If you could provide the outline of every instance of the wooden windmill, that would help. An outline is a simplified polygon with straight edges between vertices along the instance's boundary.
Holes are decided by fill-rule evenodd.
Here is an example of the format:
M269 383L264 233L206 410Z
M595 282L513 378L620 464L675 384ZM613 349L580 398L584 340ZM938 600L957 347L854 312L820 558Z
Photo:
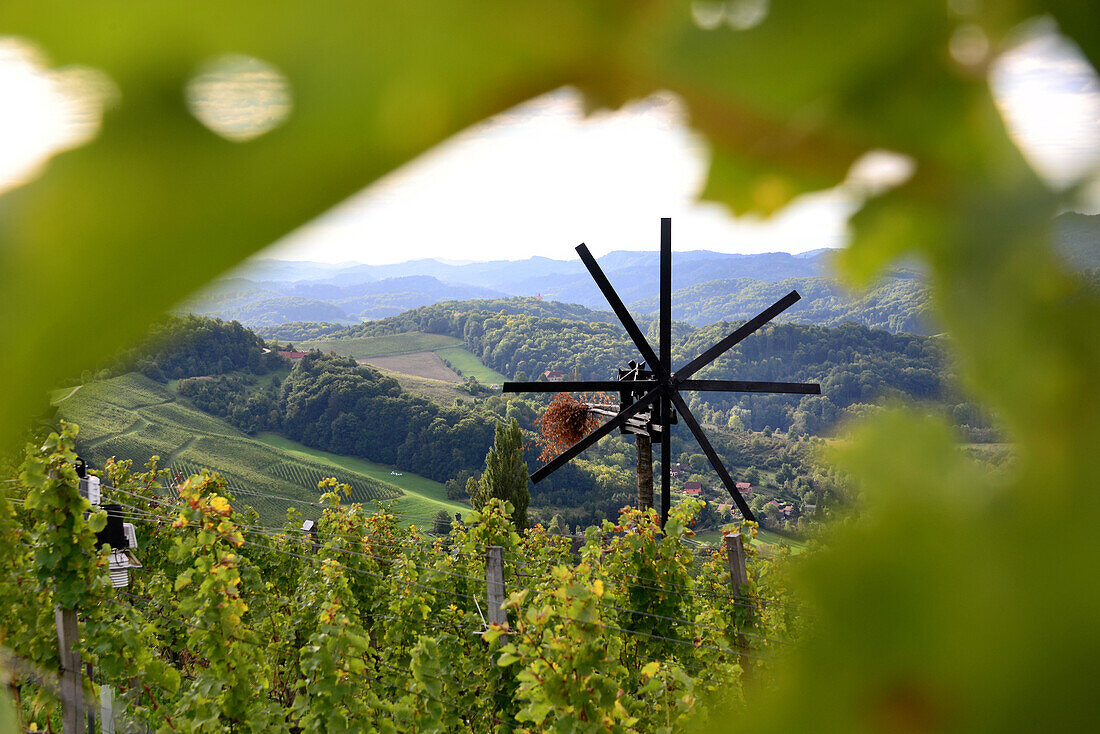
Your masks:
M632 361L626 370L619 370L619 379L605 381L531 382L505 382L503 392L577 392L600 391L619 392L621 401L617 410L610 406L592 406L593 411L611 418L530 476L536 484L616 428L661 442L662 496L661 523L666 523L670 505L671 427L678 411L743 515L751 521L755 518L705 434L681 395L682 391L706 391L797 394L820 394L819 384L723 380L692 380L692 376L799 300L799 293L792 291L678 370L673 371L671 361L671 219L661 218L659 359L586 246L582 243L576 249L582 261L637 348L644 362L639 364Z

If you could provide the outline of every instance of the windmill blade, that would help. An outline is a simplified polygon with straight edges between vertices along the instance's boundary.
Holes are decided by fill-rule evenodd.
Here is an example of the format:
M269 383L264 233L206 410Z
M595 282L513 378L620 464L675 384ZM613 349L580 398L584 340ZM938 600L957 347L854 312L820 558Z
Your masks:
M531 481L537 483L578 455L601 438L609 433L631 417L650 404L661 388L655 386L638 400L614 417L590 433L575 444L531 475Z
M681 390L762 393L805 394L821 394L820 385L815 383L799 383L723 380L685 380L678 385Z
M582 243L576 249L582 261L630 337L635 344L646 363L650 365L659 376L665 374L663 367L634 320L589 251L586 245Z
M637 380L632 382L614 381L573 381L551 382L506 382L502 384L502 392L506 393L521 392L550 392L554 393L567 392L597 392L601 391L616 392L623 390L624 386L647 389L653 387L658 383L654 380Z
M673 390L670 396L684 418L686 423L713 467L726 487L729 493L743 515L748 520L755 521L755 517L742 496L736 489L735 484L697 421L680 395Z
M690 377L732 347L764 325L801 298L797 291L792 291L768 308L746 323L676 372L672 379L673 384L678 385Z

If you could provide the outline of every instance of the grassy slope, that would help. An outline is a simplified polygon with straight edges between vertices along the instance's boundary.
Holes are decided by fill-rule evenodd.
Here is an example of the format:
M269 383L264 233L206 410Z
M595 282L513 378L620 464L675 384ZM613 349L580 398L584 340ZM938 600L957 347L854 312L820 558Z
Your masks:
M454 405L456 399L469 400L469 394L458 389L454 383L411 375L396 371L378 368L383 374L397 380L403 390L419 395L425 396L443 405L448 406Z
M454 346L434 350L440 357L447 360L454 367L460 370L463 377L474 376L482 385L501 384L509 379L505 376L484 365L470 352L463 346Z
M300 350L319 349L326 352L331 351L358 359L406 354L427 351L433 351L460 370L463 377L473 376L484 385L503 383L506 377L482 364L476 357L463 346L461 340L445 335L411 332L373 337L356 337L307 341L296 345Z
M788 546L793 554L801 553L805 547L803 542L781 536L771 531L759 528L757 537L752 543L765 552L773 546ZM717 544L722 542L722 533L718 530L709 530L696 533L695 539L700 542L708 544Z
M295 456L322 461L399 488L405 495L397 507L397 511L422 519L431 517L440 509L448 510L452 515L457 512L464 514L470 510L469 506L446 499L445 488L441 483L407 472L398 477L390 474L394 467L370 462L360 458L341 456L307 447L277 434L261 433L256 437L260 442Z
M306 502L317 500L316 479L331 475L356 487L353 499L393 498L395 512L407 513L411 522L421 523L442 508L453 514L469 508L445 500L442 485L410 474L400 478L414 491L407 496L400 496L394 477L372 464L369 472L360 471L342 457L315 452L287 441L287 450L250 437L221 420L196 409L159 384L135 373L105 381L90 383L59 405L60 416L81 426L77 442L83 455L97 467L102 467L107 457L128 458L140 466L153 454L161 456L161 466L175 465L190 471L202 466L222 472L231 487L283 496ZM241 493L237 500L255 506L265 523L281 523L289 502L257 498ZM316 508L298 504L307 516L316 515Z
M463 343L458 339L445 335L412 332L372 337L355 337L335 339L321 339L298 343L296 347L304 352L315 348L324 352L334 351L338 354L359 359L383 356L389 356L424 351L432 351L446 347L459 346Z

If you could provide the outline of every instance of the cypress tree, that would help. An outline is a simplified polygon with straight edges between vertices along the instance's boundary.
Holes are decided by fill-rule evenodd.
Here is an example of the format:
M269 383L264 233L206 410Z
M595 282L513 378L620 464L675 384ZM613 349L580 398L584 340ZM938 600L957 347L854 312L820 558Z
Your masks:
M522 433L517 420L513 417L509 425L502 422L496 423L494 444L486 455L484 471L479 480L469 479L467 489L475 509L481 510L491 497L511 502L514 507L513 521L520 532L527 528L527 510L530 498L528 487L528 469L523 457Z

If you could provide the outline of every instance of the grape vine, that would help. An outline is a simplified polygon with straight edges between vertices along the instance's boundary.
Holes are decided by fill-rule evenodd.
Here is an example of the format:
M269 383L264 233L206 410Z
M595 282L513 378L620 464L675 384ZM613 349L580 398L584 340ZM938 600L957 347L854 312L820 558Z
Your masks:
M749 548L750 584L731 590L724 554L700 553L685 542L699 501L675 507L663 533L654 512L625 508L617 521L590 528L580 549L539 526L518 534L509 503L494 499L441 539L398 524L393 514L346 501L352 488L331 478L318 483L322 498L311 510L316 532L302 531L303 512L290 510L282 527L264 527L217 474L204 472L172 485L155 457L141 473L128 462L110 462L103 476L104 501L119 503L138 530L142 568L132 573L129 588L112 589L106 577L105 551L95 548L95 531L103 527L104 512L89 512L72 471L74 426L29 450L19 478L0 501L0 588L11 602L0 611L0 644L35 666L57 666L52 606L69 603L81 613L81 654L95 669L87 693L111 685L126 718L161 731L254 732L293 727L304 732L399 731L671 731L718 714L741 702L745 660L752 656L754 675L764 675L798 617L769 580L781 578L782 559L762 559ZM15 677L24 725L47 729L57 725L57 702L31 679ZM486 624L486 557L489 545L503 548L507 625Z

